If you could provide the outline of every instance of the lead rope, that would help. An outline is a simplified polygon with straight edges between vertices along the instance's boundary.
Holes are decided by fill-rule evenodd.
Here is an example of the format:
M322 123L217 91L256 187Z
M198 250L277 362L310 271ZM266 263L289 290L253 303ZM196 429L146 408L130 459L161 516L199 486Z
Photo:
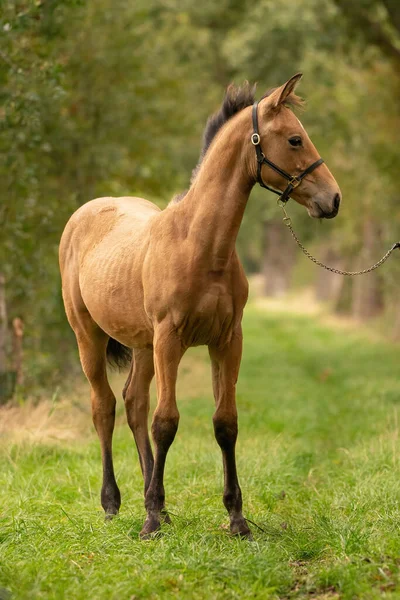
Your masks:
M293 238L304 254L307 258L317 265L333 273L348 276L354 276L368 273L376 269L386 262L386 261L396 248L400 248L400 242L395 243L377 263L368 268L358 271L346 271L327 266L312 255L303 245L300 241L295 232L292 225L291 219L287 213L285 208L285 204L279 203L278 199L278 204L282 209L284 214L283 221L288 228Z

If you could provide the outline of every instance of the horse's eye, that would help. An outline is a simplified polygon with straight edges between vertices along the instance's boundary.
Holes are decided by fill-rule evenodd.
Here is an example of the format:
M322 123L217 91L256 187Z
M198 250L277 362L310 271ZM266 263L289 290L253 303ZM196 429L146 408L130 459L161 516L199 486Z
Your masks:
M289 143L294 147L298 147L302 145L302 140L300 136L294 136L288 139Z

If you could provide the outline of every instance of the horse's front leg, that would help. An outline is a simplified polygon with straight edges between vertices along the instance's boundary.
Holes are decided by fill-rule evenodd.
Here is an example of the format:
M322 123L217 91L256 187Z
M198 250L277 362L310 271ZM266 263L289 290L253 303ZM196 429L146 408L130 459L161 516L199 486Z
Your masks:
M147 517L140 535L142 539L146 539L159 529L161 513L164 508L165 495L163 482L165 465L167 453L175 437L179 421L179 414L176 403L176 391L175 391L178 366L183 354L183 350L180 340L170 326L161 323L155 331L154 340L154 360L157 390L157 406L153 416L152 425L152 434L155 450L154 465L150 484L145 495L145 505L147 512Z
M234 333L231 343L221 349L214 347L208 347L212 363L213 379L213 389L215 397L216 409L213 418L215 437L222 451L224 474L224 488L223 501L230 517L230 529L232 534L248 537L252 534L242 514L242 496L237 475L235 455L235 448L238 430L235 390L239 371L242 351L242 333L240 329Z

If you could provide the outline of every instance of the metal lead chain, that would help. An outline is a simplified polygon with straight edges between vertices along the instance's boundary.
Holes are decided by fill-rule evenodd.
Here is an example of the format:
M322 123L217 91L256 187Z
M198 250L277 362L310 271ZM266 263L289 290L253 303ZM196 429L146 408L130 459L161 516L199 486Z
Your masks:
M368 268L358 271L346 271L327 266L312 255L310 253L302 244L294 231L291 220L286 211L284 204L280 204L278 200L278 205L282 208L284 215L283 221L288 228L295 241L307 258L317 265L333 273L348 276L354 276L368 273L378 268L386 261L396 248L400 248L400 242L395 243L377 263Z

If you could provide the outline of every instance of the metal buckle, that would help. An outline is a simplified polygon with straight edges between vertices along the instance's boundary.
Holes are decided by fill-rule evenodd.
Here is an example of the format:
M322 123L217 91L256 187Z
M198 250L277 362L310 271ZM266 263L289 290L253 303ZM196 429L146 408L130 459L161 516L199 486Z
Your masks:
M260 144L260 135L257 133L253 133L251 136L251 141L254 146L256 146Z
M300 180L295 176L293 176L289 182L289 186L290 185L293 187L291 188L296 188L301 182L301 178Z

